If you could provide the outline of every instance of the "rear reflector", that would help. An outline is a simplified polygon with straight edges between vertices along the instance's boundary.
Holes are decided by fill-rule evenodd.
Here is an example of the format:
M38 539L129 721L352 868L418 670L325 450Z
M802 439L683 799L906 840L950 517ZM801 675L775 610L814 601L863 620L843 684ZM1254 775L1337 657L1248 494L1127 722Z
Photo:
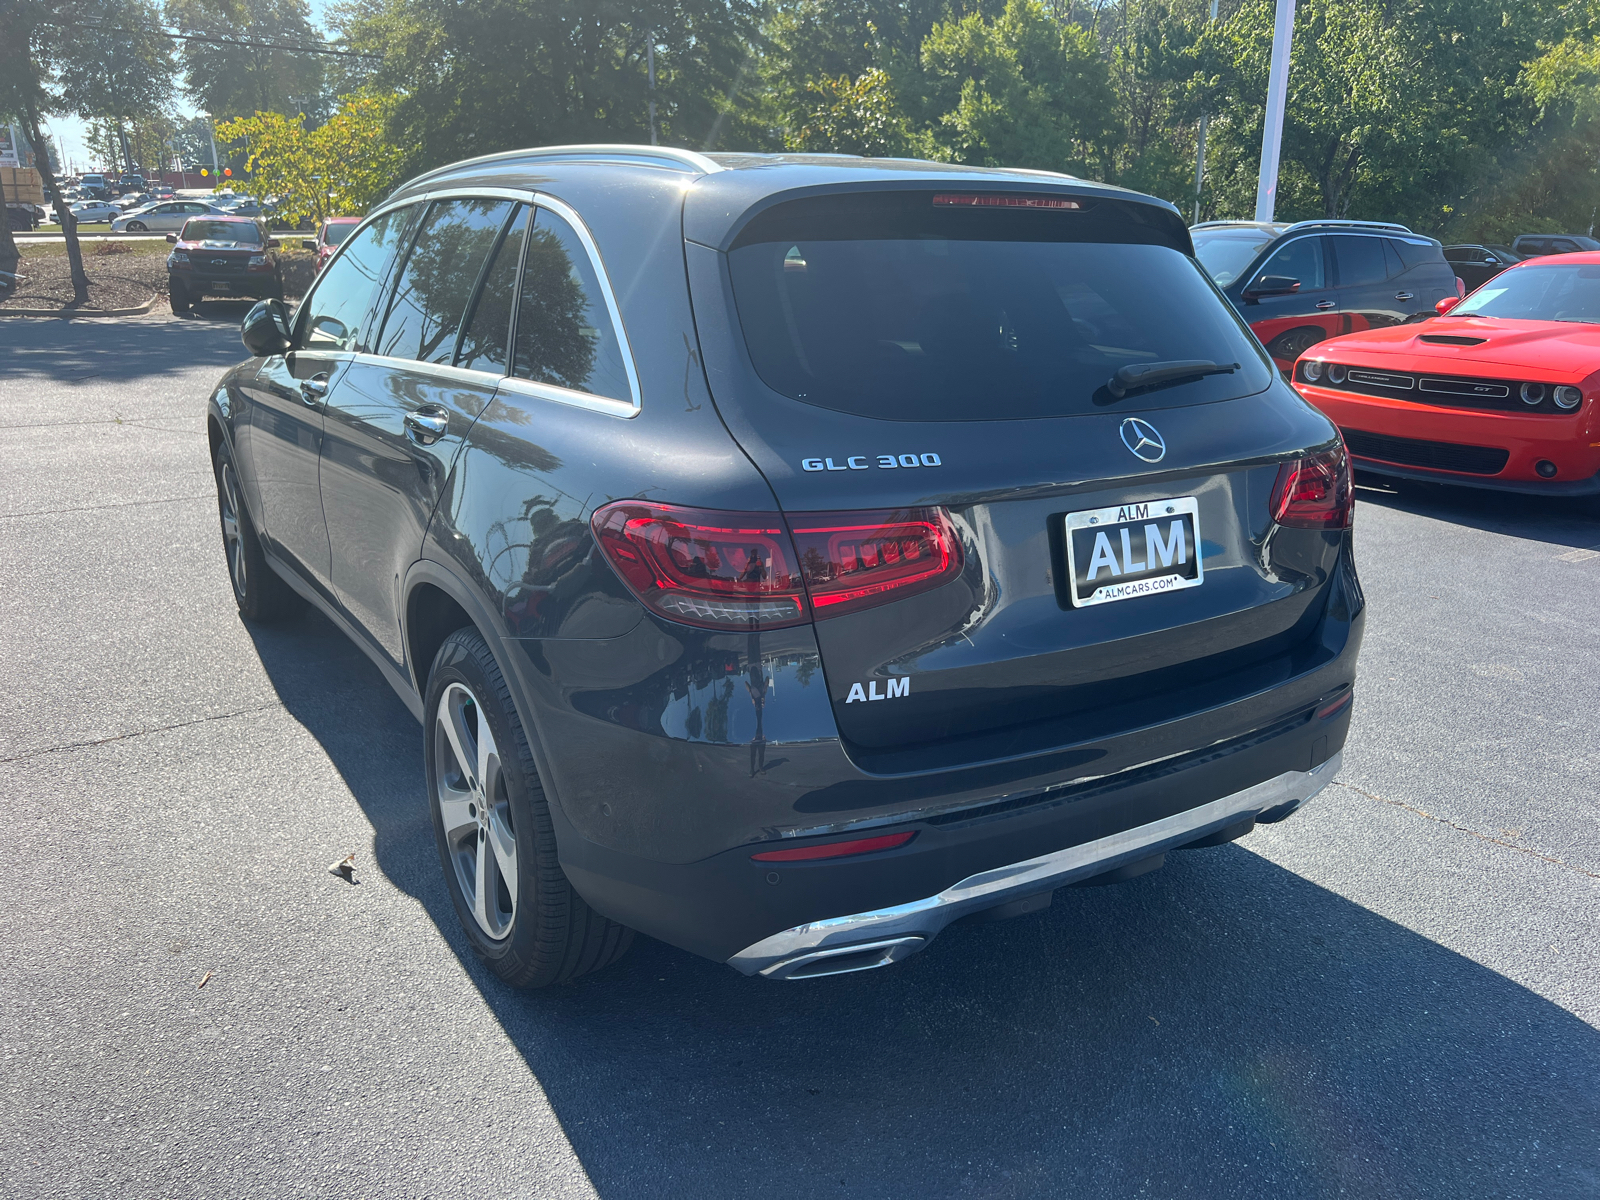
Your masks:
M936 507L910 510L789 514L789 521L810 600L817 620L908 597L942 585L960 573L963 560L960 540L946 512Z
M1272 495L1271 508L1273 519L1280 525L1296 528L1339 529L1349 528L1354 503L1353 484L1348 458L1342 442L1336 448L1305 458L1286 462L1280 466Z
M1060 197L981 194L935 194L932 201L935 206L996 208L1014 208L1064 210L1080 210L1082 206L1079 201Z
M759 853L751 856L753 861L768 862L790 862L828 859L862 854L899 847L913 839L916 830L868 838Z
M1318 709L1315 715L1317 719L1325 719L1334 715L1350 704L1353 699L1353 690L1350 690L1329 703Z
M780 514L728 512L629 500L605 505L594 513L590 524L598 544L631 591L650 609L675 621L706 628L747 631L779 628L855 611L907 597L941 585L960 573L963 561L961 543L946 511L935 508L905 510L790 514L787 529Z

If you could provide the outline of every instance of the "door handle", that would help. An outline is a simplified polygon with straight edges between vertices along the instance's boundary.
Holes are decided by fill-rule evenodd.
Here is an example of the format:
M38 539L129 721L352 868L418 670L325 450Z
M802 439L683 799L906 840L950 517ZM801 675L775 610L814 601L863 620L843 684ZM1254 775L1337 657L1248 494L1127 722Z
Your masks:
M1325 300L1316 303L1315 307L1320 310L1326 310L1334 308L1336 305L1335 301L1329 300Z
M403 422L408 436L419 445L428 446L438 441L448 431L449 417L448 411L437 405L427 405L404 415Z
M299 385L303 401L310 406L316 406L326 396L328 388L328 373L322 372L302 381Z
M1398 301L1411 301L1414 297L1413 293L1406 291L1403 291L1396 293L1395 298Z

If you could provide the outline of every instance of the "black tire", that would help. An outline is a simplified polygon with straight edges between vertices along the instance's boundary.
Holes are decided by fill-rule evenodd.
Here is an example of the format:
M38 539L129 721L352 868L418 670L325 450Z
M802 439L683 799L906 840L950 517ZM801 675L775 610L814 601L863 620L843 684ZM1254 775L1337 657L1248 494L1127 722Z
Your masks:
M181 315L189 311L193 302L185 288L175 281L169 281L169 298L172 314Z
M125 227L125 231L141 233L146 232L148 228L146 224L142 222L134 221L128 223Z
M573 888L559 865L548 803L523 729L501 671L478 630L467 626L447 637L434 658L426 690L424 715L425 767L431 812L447 890L470 945L500 979L515 988L537 988L565 982L616 962L632 944L633 931L593 911ZM496 909L486 924L473 909L480 879L493 890ZM514 846L515 897L505 887L498 844ZM453 745L462 744L466 758L485 757L480 730L486 721L493 755L465 770ZM457 716L455 743L441 721L441 709L446 722Z
M302 603L299 597L267 563L253 522L243 504L243 496L227 441L219 441L214 457L214 474L218 490L219 516L231 585L240 614L248 620L265 623L283 619L298 613Z

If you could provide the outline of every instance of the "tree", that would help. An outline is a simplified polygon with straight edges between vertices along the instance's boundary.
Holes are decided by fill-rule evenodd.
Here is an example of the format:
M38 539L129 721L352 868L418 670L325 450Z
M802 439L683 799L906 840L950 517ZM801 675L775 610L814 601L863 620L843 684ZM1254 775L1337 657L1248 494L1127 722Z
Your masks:
M307 216L319 222L332 215L362 215L394 187L403 154L385 135L385 126L395 106L393 97L370 95L344 96L337 111L323 124L308 131L303 120L269 112L238 118L217 126L217 137L248 143L251 152L247 165L254 187L263 193L278 193L280 216L294 223Z
M879 68L870 68L854 81L845 73L835 79L821 78L796 95L790 118L800 120L799 127L785 131L784 146L791 150L857 154L865 156L892 157L914 156L918 150L927 150L929 143L915 134L897 105L888 74ZM800 107L810 101L809 112Z
M88 119L104 117L125 121L138 112L162 109L170 98L173 69L170 45L157 24L153 7L144 0L12 0L0 6L0 110L17 112L22 118L24 135L31 145L45 146L41 117L46 112L73 111ZM87 303L89 286L72 216L46 158L38 164L63 231L74 287L74 304Z
M187 91L204 111L218 120L261 112L306 113L319 120L327 109L324 93L324 59L321 55L261 46L184 41L181 56ZM223 32L233 38L284 45L324 46L324 38L312 25L306 0L165 0L166 19L185 33Z
M390 123L391 140L405 148L407 170L413 171L480 154L528 145L651 140L646 53L654 45L658 135L667 144L701 146L721 129L725 98L737 88L753 34L757 0L645 0L625 7L610 0L371 0L335 14L350 46L384 56L372 79L402 95Z

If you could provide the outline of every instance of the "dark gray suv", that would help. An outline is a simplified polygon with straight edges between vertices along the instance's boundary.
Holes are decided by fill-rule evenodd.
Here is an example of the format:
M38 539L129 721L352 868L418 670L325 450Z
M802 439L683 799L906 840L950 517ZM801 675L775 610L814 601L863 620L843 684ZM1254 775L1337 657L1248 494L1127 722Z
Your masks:
M309 601L361 645L423 724L428 793L446 884L470 942L504 980L527 987L568 979L615 960L637 930L752 974L797 979L879 967L919 950L955 918L1034 912L1061 886L1118 881L1161 866L1168 851L1223 843L1292 813L1335 774L1350 718L1364 604L1350 549L1350 469L1336 428L1296 396L1200 268L1177 210L1151 197L1047 174L832 157L711 155L653 148L584 147L504 153L435 171L401 188L344 243L295 313L268 299L245 319L250 359L224 376L207 411L228 563L241 612L265 620Z

